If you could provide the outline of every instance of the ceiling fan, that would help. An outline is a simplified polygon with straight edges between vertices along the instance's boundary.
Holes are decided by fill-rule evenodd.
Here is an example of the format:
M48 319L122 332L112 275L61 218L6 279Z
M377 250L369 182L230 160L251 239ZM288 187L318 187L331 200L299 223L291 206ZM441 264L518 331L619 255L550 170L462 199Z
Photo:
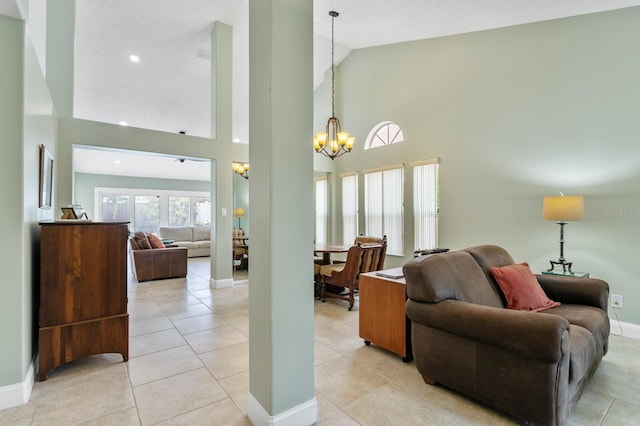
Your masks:
M201 162L205 162L209 161L208 159L194 158L182 157L178 157L173 161L179 161L177 162L183 163L186 161Z

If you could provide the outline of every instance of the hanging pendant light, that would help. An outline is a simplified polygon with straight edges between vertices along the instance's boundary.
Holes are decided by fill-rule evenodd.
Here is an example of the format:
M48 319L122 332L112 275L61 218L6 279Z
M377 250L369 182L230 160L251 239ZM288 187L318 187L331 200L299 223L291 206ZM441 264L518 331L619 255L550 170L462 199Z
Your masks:
M249 168L249 164L245 163L242 163L232 162L232 168L233 172L234 172L246 179L249 179L248 172Z
M340 156L352 150L355 139L355 137L350 136L348 132L342 131L339 119L335 116L334 107L335 68L334 59L334 19L340 15L335 11L329 11L332 20L331 47L332 99L331 97L332 114L327 123L325 131L316 133L313 139L313 146L316 152L324 155L332 159Z

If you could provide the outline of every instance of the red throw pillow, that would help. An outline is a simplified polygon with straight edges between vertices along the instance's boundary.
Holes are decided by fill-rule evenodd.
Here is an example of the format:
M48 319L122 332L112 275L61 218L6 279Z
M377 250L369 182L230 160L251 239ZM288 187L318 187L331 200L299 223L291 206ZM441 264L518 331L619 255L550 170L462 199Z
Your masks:
M547 309L560 305L560 302L556 302L549 299L542 289L536 278L531 271L528 263L522 263L499 267L491 267L490 270L505 295L507 302L507 308L516 310L533 311L535 312Z
M156 235L151 233L147 233L146 235L152 248L155 249L161 248L165 248L165 246L160 239Z
M134 233L134 239L137 243L140 249L151 249L151 246L149 241L147 237L144 232L138 231Z

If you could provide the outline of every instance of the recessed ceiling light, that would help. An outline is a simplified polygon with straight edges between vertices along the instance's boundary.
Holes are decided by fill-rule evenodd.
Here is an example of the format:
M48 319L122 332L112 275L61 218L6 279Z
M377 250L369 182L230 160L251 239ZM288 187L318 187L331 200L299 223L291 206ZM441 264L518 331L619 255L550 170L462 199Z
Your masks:
M137 55L132 54L132 55L129 56L130 61L136 63L140 62L140 57Z
M239 143L240 141L240 139L238 138L233 138L232 142L233 141L235 143Z
M119 124L119 125L124 126L128 126L128 122L124 121L120 121Z
M114 160L114 164L121 164L122 163L121 160Z

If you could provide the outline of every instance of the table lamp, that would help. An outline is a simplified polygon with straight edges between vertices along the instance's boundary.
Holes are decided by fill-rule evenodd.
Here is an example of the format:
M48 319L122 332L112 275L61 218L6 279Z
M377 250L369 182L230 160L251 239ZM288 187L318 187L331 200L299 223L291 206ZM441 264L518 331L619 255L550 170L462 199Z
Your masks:
M582 196L545 196L543 204L543 220L556 221L560 226L560 256L558 261L550 260L551 268L547 271L552 271L556 265L561 266L564 272L574 273L571 271L572 262L567 262L564 256L564 225L571 221L578 221L584 219L584 204Z
M241 216L242 218L245 214L245 210L242 208L236 208L234 211L234 216L238 218L238 229L241 229Z

